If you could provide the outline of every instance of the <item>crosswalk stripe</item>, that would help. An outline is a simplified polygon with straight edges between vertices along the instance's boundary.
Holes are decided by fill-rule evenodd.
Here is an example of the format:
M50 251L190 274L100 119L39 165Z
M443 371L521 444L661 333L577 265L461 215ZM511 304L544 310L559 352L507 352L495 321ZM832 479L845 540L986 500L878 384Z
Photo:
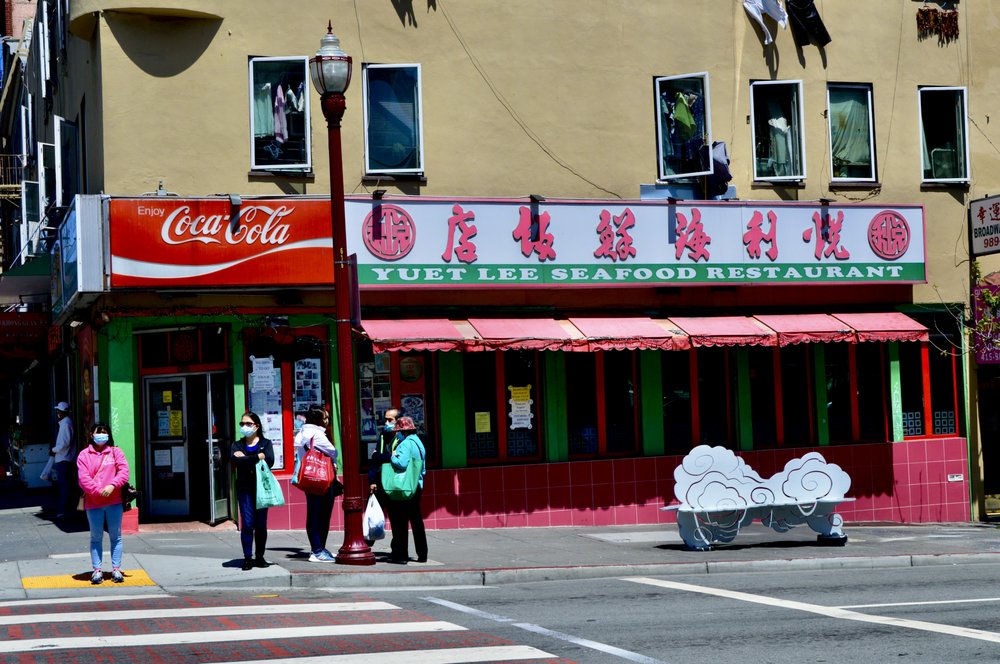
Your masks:
M337 655L232 662L228 664L366 664L378 655L397 661L405 661L409 664L456 664L482 662L496 662L533 659L550 659L556 656L529 646L490 646L427 650L389 651L378 653L372 652Z
M215 631L187 632L176 632L161 634L135 635L110 635L104 636L31 639L8 641L0 641L0 653L43 652L59 649L104 648L168 645L182 645L244 641L270 641L289 638L299 639L338 636L348 636L369 634L380 635L384 634L465 631L464 627L445 621L416 621L418 622L378 623L350 625Z
M155 609L41 614L8 616L0 616L0 626L9 626L23 624L102 622L113 621L177 618L191 618L221 616L252 615L279 615L332 612L393 610L399 607L389 603L376 601L364 602L333 602L302 604L271 604L186 608Z
M72 598L68 597L37 599L15 600L0 602L0 608L24 606L67 604L82 604L157 599L172 598L172 595L160 593L147 593L131 595L105 595L88 597Z

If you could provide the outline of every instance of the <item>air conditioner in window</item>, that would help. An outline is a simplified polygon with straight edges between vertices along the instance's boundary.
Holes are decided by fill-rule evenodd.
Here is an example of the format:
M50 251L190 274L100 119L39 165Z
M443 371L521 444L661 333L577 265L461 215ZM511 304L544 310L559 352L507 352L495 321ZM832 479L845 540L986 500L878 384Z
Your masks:
M931 150L931 165L932 177L935 179L954 179L960 177L957 160L957 154L955 149L951 148L936 148Z

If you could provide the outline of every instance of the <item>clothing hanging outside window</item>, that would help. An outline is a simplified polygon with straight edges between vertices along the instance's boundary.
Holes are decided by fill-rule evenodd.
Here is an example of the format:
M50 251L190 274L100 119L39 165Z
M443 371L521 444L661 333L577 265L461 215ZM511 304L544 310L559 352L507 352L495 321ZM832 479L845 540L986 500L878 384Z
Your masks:
M832 40L815 6L814 0L787 0L788 9L793 36L796 44L800 46L805 46L809 44L811 38L818 46L822 47L831 42Z
M773 37L764 20L764 15L768 15L776 21L780 27L784 29L787 24L787 15L779 0L743 0L744 7L749 16L759 24L764 35L764 43L769 44L773 42Z

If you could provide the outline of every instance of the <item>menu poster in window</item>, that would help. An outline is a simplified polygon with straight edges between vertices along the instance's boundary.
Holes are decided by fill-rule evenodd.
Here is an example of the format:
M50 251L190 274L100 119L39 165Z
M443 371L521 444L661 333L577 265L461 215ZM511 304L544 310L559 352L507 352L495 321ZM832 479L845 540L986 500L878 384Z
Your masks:
M509 416L511 421L510 426L510 430L521 429L531 429L533 416L532 409L533 400L530 398L531 388L530 384L526 386L508 386L508 390L510 394L509 404L510 408Z
M249 398L249 409L260 417L262 425L262 435L273 443L275 462L273 469L279 470L284 468L283 454L284 450L284 437L282 411L281 374L281 367L275 367L273 357L257 358L250 356L252 370L248 382L250 387Z
M323 399L321 361L319 358L305 358L294 361L293 390L293 411L305 413L312 405L323 405Z
M374 363L373 361L374 371L377 374L388 374L390 370L390 357L388 352L374 354Z
M400 405L403 415L412 417L418 433L425 433L424 394L402 394Z

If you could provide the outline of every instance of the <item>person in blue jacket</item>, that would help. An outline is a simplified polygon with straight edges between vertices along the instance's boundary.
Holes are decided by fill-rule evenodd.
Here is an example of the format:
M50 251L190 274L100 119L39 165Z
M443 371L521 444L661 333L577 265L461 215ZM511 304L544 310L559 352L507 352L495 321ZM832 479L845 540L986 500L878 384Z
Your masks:
M255 566L262 567L268 566L264 556L267 537L267 508L256 509L257 476L257 464L263 459L269 468L273 466L275 461L272 441L263 436L261 420L255 412L247 411L241 417L239 423L241 437L235 440L232 445L231 461L236 473L235 486L241 524L240 535L244 558L242 569L246 572ZM256 544L256 558L252 557L254 544Z
M417 490L409 500L389 500L389 517L392 533L390 563L405 564L409 561L408 546L409 535L408 530L412 526L417 562L427 562L428 548L420 503L426 469L426 449L416 433L416 427L411 417L403 416L396 419L397 443L390 459L391 466L398 471L405 471L408 465L415 460L419 460L422 464Z

